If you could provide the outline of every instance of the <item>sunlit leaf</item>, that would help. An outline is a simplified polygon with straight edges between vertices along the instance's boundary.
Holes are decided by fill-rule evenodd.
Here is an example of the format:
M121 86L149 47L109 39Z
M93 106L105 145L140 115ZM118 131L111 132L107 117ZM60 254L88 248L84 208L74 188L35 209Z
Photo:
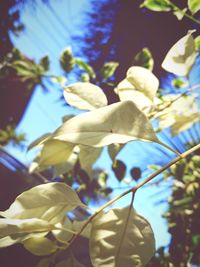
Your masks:
M64 94L65 99L70 105L79 109L88 110L92 110L97 108L102 107L107 105L107 99L101 88L93 84L86 82L78 82L65 87Z
M41 145L46 141L49 139L50 139L51 135L50 133L47 133L41 136L35 140L29 145L28 150L32 149L33 148Z
M172 135L175 136L184 131L190 128L194 124L200 121L200 114L199 112L195 112L187 115L176 115L175 118L175 123L171 126Z
M136 66L140 66L148 69L151 71L153 70L154 62L151 52L148 48L144 48L135 56L132 64Z
M137 66L132 66L134 67L129 68L127 72L127 78L128 80L136 89L137 90L141 92L152 101L154 100L155 96L159 86L159 81L155 75L149 70L145 68Z
M54 267L84 267L86 266L82 264L76 260L73 256L72 254L69 259L62 261L55 265L57 266Z
M173 14L177 17L178 20L182 20L185 15L186 11L187 13L187 8L185 8L181 10L178 8L173 10Z
M140 7L145 7L153 11L164 12L170 11L172 8L171 3L170 5L170 1L166 0L145 0L141 5Z
M87 172L91 170L92 166L96 161L99 157L100 156L103 149L104 148L95 147L80 145L79 161L80 161L81 168L85 170Z
M179 76L187 76L190 72L192 68L193 64L194 65L197 54L195 50L195 43L192 34L191 30L186 36L182 37L179 41L174 44L167 54L162 64L162 67L167 71Z
M124 79L118 84L116 89L115 90L115 91L118 95L121 101L126 101L130 100L134 102L137 107L141 110L145 112L147 111L148 112L151 107L153 104L153 103L143 92L139 91L126 79Z
M81 69L85 70L88 75L93 79L97 78L96 77L96 76L95 72L91 66L82 60L78 58L75 58L75 62Z
M84 206L80 200L75 192L70 187L63 183L56 182L54 183L50 183L36 186L31 189L26 191L19 195L11 205L8 210L0 213L3 216L9 218L21 219L38 218L51 222L53 224L59 222L65 216L66 212L71 211L78 206Z
M188 0L188 6L192 14L193 14L197 13L200 9L200 1L198 0Z
M151 125L144 113L140 111L132 101L125 101L117 103L96 110L79 115L71 119L64 123L61 127L57 129L53 135L53 138L64 141L73 143L97 147L102 147L114 143L126 143L130 141L137 140L156 142L166 147L171 150L173 150L163 143L157 138ZM172 152L176 153L175 151Z
M51 230L55 227L54 226L46 221L39 219L34 218L30 219L21 220L17 219L11 219L3 218L1 219L0 220L0 247L5 247L21 242L25 239L31 234L31 236L38 235L38 233L41 233L41 236L45 235Z
M111 77L114 73L116 70L116 69L119 65L119 63L115 62L107 62L107 64L106 62L100 71L101 75L104 78L102 79L107 79Z
M123 208L121 209L113 209L106 213L101 213L97 218L93 220L92 224L92 228L90 242L90 255L92 263L94 267L108 267L119 267L140 266L144 266L150 259L153 255L155 251L155 244L154 235L150 225L146 219L136 213L134 209Z
M114 143L125 143L132 140L141 139L146 141L150 141L157 142L158 140L156 136L153 131L152 127L145 115L139 110L133 102L129 101L125 101L117 103L96 110L79 115L64 123L53 135L55 139L72 142L73 143L86 145L91 146L100 147Z
M114 143L108 146L108 151L109 155L113 161L114 161L119 152L123 149L125 145L123 144Z
M48 238L44 237L39 237L41 238L35 237L31 237L23 242L24 247L33 254L39 256L43 256L48 255L55 252L58 248L55 241L49 240Z

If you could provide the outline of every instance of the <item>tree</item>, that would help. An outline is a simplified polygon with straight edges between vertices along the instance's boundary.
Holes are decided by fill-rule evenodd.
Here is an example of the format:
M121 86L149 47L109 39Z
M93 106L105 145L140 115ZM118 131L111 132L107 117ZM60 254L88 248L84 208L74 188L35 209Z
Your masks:
M177 222L175 206L181 206L180 212L187 210L184 219L190 227L191 217L195 221L198 216L198 199L195 194L199 192L198 177L198 168L199 158L192 153L199 151L200 145L194 145L182 154L160 141L151 125L151 121L156 120L159 126L157 131L161 131L169 126L173 135L177 135L199 121L200 117L194 90L198 86L191 88L187 88L188 77L198 55L199 47L198 43L199 37L195 38L190 30L186 35L179 40L168 52L162 64L164 69L176 75L185 77L185 79L174 79L173 84L177 87L184 87L182 93L177 94L161 94L159 90L159 81L152 71L152 59L150 54L143 50L135 59L136 64L129 68L123 80L113 88L121 101L107 106L107 99L102 89L90 81L96 78L96 74L91 66L73 57L69 49L65 50L60 59L61 66L68 72L76 66L83 69L85 73L80 77L86 81L65 86L64 96L68 104L77 108L90 111L73 117L65 117L62 124L54 133L46 134L31 144L29 148L42 147L40 152L30 167L30 171L42 171L51 168L53 178L60 175L60 180L56 182L51 182L34 187L18 196L9 209L0 213L2 217L1 222L2 232L0 242L2 247L20 243L33 254L42 256L51 255L41 260L38 266L82 266L72 254L65 260L60 259L60 251L70 248L75 241L82 235L89 237L90 247L90 256L93 266L144 266L154 254L155 248L155 242L153 232L147 220L140 215L132 208L136 191L159 174L170 168L166 175L173 175L182 181L174 187L173 196L176 200L170 205L171 209L167 216L170 223ZM103 147L108 146L108 151L113 163L112 167L119 181L123 179L125 165L115 157L127 142L136 140L155 142L166 147L178 156L170 162L157 170L144 180L115 198L108 201L85 220L80 222L72 212L87 210L86 202L94 196L88 194L95 190L99 194L109 196L109 191L106 183L108 178L104 172L92 168L93 163L100 156ZM172 246L170 248L170 258L160 253L161 258L167 265L172 263L176 266L184 266L190 262L200 264L197 252L199 245L199 234L194 225L188 240L189 234L186 227L186 239L179 251L180 255L184 250L185 258L174 258L174 241L177 237L174 231ZM105 211L110 205L130 192L131 200L129 206L121 209L111 209ZM117 65L112 63L107 63L102 76L104 83L108 82L114 73ZM132 169L132 177L137 180L140 176L139 170ZM20 73L21 65L25 59L21 59L20 65L13 62L13 67ZM25 64L25 70L33 69L32 64ZM63 85L63 78L55 77L56 81ZM39 67L41 77L45 74ZM177 195L182 202L177 203ZM193 245L192 249L188 250L189 244ZM188 110L183 103L188 104ZM183 165L186 170L183 175ZM74 186L78 188L75 193Z

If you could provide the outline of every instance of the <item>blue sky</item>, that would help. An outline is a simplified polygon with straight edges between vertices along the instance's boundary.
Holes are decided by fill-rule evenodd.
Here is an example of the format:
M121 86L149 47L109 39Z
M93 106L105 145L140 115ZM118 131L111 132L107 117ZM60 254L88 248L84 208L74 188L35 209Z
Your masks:
M77 35L81 36L84 32L86 13L90 8L90 1L86 0L51 1L49 6L44 4L38 0L36 7L26 6L22 10L21 17L26 27L25 31L18 37L11 35L13 43L27 56L37 61L44 55L49 55L51 63L51 68L53 73L58 75L62 74L58 60L60 54L64 47L71 46L75 55L79 52L79 44L71 40L73 35ZM34 92L22 120L18 126L17 131L26 133L27 139L26 145L45 133L54 131L60 124L63 116L70 113L78 113L75 109L63 105L59 100L61 93L59 88L48 86L50 93L45 93L39 85ZM161 215L167 207L166 203L155 206L155 203L159 198L158 192L162 191L162 197L168 196L169 190L164 187L160 188L148 186L139 190L135 199L135 207L138 212L146 217L150 222L155 233L157 246L166 245L169 241L169 236L166 225ZM148 175L147 166L156 162L164 164L170 160L174 155L169 152L169 157L163 157L161 150L166 152L166 149L156 144L139 142L133 142L125 147L118 157L124 160L124 158L129 170L133 166L142 166L144 170L143 176ZM125 183L117 183L111 171L111 162L105 150L95 166L100 166L108 170L111 177L109 184L114 187L127 187ZM20 150L10 145L6 148L25 164L29 164L34 155L33 151L28 153L24 150ZM130 195L115 204L116 207L128 205L130 199ZM114 195L121 193L125 189L116 189ZM127 177L129 176L127 171Z

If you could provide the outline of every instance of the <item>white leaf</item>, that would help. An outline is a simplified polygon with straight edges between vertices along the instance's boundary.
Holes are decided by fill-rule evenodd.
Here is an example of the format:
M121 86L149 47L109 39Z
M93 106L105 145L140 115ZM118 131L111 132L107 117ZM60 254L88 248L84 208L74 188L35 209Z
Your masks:
M32 149L33 148L41 145L51 137L51 134L49 133L47 133L43 135L38 138L29 145L28 150Z
M113 209L106 213L101 213L97 218L93 220L92 225L91 235L90 242L90 255L92 263L94 267L117 267L144 266L150 259L153 255L155 251L155 244L154 235L150 225L147 220L135 212L135 210L127 208L119 209Z
M145 111L147 110L148 111L149 109L153 104L152 100L147 97L143 92L139 91L126 79L125 79L120 82L115 90L115 91L118 95L121 101L125 101L129 100L133 101L140 110Z
M78 144L86 145L90 146L99 147L105 146L114 143L126 143L130 141L139 139L145 141L159 142L148 119L147 118L144 113L141 112L132 101L125 101L116 103L96 110L79 115L71 119L64 123L61 127L57 129L53 136L56 139Z
M79 159L81 167L84 170L89 174L92 168L92 166L96 161L99 157L100 156L103 149L103 148L87 146L83 145L78 146L80 147Z
M74 144L66 142L63 142L59 140L51 139L49 139L43 143L43 146L41 151L39 154L30 165L29 170L31 173L37 171L42 170L48 167L49 166L60 164L66 162L72 153L73 152Z
M115 143L108 146L108 152L110 156L110 158L114 161L119 152L123 149L125 145L123 144L119 144Z
M155 75L149 70L145 68L138 66L134 66L130 68L129 68L127 72L127 78L130 83L140 92L141 92L148 98L152 101L153 101L156 95L156 93L159 87L159 81Z
M171 129L173 137L184 131L188 129L193 126L196 122L200 121L200 114L199 112L195 112L187 115L177 115L175 116L175 120L174 124L173 124Z
M50 222L54 224L62 220L66 213L73 210L78 206L84 206L75 191L72 190L72 188L63 183L56 182L54 183L50 183L36 186L29 190L24 192L16 198L9 208L9 209L3 212L0 212L0 216L1 215L8 218L22 219L39 218Z
M1 219L0 220L0 247L5 247L21 242L30 236L38 235L41 236L45 235L51 230L55 227L54 226L46 221L39 219L34 218L32 219L18 220L20 219L11 219L3 218Z
M91 110L102 107L107 105L107 99L101 88L95 85L88 82L78 82L65 87L64 93L64 97L65 99L70 105L79 109L87 110Z
M167 54L162 64L162 67L167 71L179 76L187 76L190 72L192 68L193 64L194 65L197 54L195 51L195 43L192 34L191 30L187 35L181 38L178 42L174 44Z

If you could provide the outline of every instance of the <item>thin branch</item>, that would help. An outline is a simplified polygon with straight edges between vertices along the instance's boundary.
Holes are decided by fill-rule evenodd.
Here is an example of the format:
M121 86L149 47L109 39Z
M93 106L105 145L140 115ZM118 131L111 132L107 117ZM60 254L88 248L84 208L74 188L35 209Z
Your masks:
M101 207L90 217L88 219L77 234L73 236L71 240L69 241L69 245L68 247L75 241L78 236L80 236L83 231L87 226L88 224L92 222L92 221L99 213L112 204L126 195L132 192L134 197L135 194L137 190L146 184L158 175L182 159L185 158L197 150L200 149L200 144L197 145L183 153L179 156L174 159L164 166L152 174L143 181L137 185L130 189L117 196L109 201ZM132 197L132 201L133 203L133 199Z

